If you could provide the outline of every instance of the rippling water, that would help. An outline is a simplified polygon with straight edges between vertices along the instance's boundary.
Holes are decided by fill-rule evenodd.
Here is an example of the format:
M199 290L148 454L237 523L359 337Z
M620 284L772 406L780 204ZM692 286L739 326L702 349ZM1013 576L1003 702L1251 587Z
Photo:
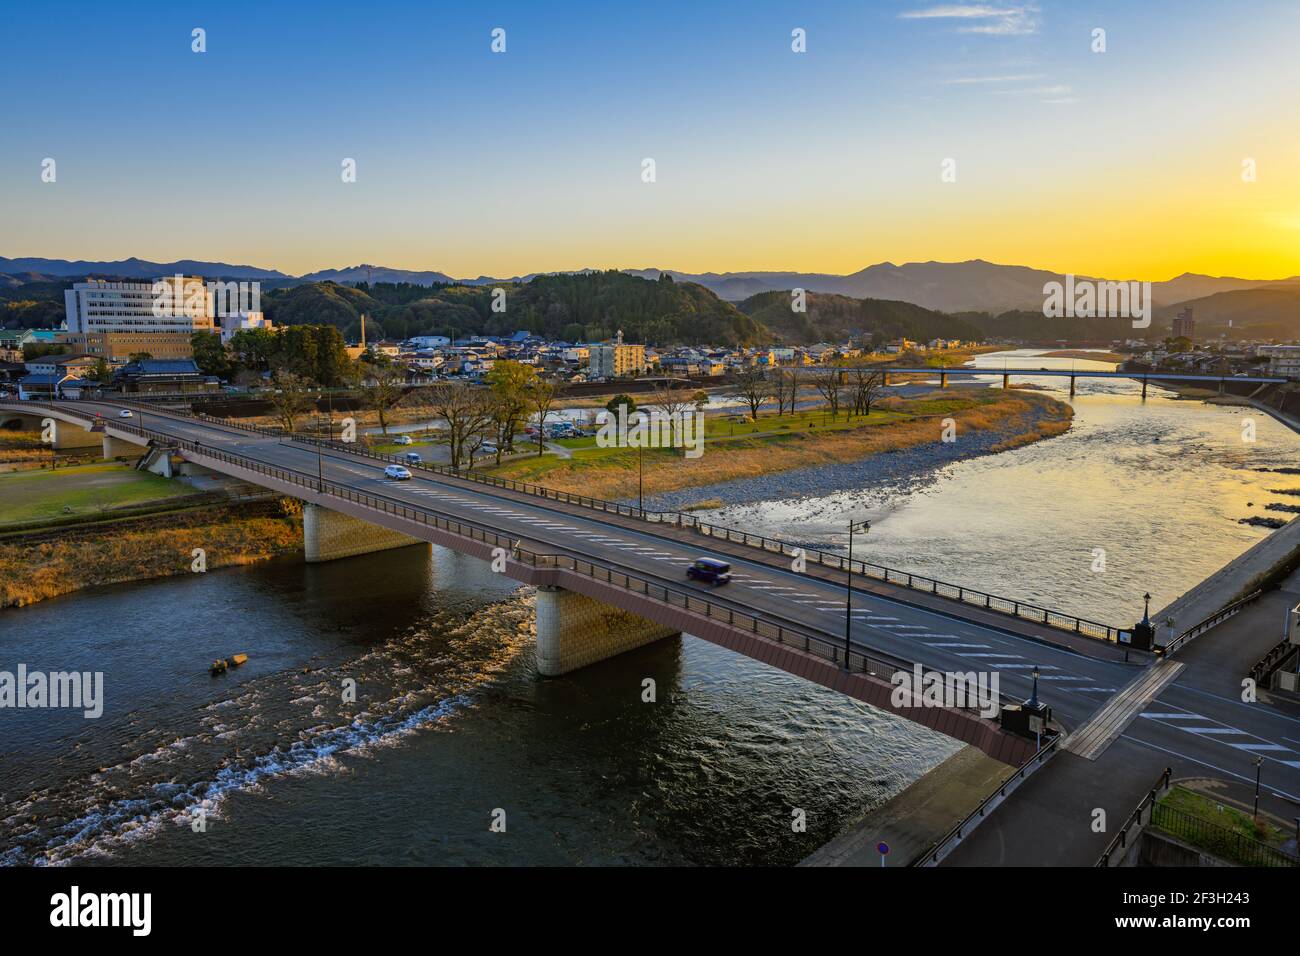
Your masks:
M403 549L325 565L286 562L87 592L0 615L0 667L103 669L107 703L101 720L48 711L0 711L0 861L13 864L74 862L187 863L775 863L795 861L955 749L948 740L692 638L661 642L563 679L542 681L532 673L532 596L472 561L442 550ZM250 663L220 678L207 675L206 661L238 650L250 653ZM809 833L795 835L788 824L794 806L808 811ZM659 703L641 703L641 681L655 678ZM493 809L506 810L506 834L488 832ZM357 705L342 703L343 680L357 680ZM201 807L208 815L208 831L195 834L191 825Z
M440 550L404 549L323 565L289 561L95 590L0 614L0 668L104 670L106 709L99 721L60 711L0 711L0 861L7 863L791 863L955 751L950 740L692 638L658 643L561 679L541 680L532 674L532 596L474 561ZM850 515L874 520L867 548L880 561L1118 621L1146 587L1163 603L1268 532L1235 523L1300 480L1255 469L1295 465L1295 436L1259 413L1152 397L1143 406L1130 383L1082 384L1070 435L1000 455L956 464L925 480L724 512L725 521L819 536L831 544ZM206 661L240 651L250 653L249 664L217 679L206 674ZM1242 448L1239 424L1246 413L1256 420L1258 442ZM808 813L808 833L792 833L789 814L797 806ZM488 832L494 808L506 810L506 834ZM1107 572L1091 573L1094 547L1107 548ZM641 702L641 681L657 681L658 703ZM342 687L357 681L357 704L344 703ZM209 815L206 833L191 829L200 808Z
M1181 400L1153 386L1142 403L1140 384L1126 380L1078 379L1076 398L1068 399L1068 379L1021 376L1013 384L1032 384L1074 406L1075 422L1067 434L1001 454L959 462L919 478L850 490L822 497L708 511L704 519L757 531L797 533L798 538L844 548L848 520L871 520L868 537L854 537L856 557L1126 626L1141 615L1143 591L1151 591L1153 610L1163 606L1271 532L1237 522L1252 515L1290 518L1290 514L1264 510L1267 503L1296 504L1300 499L1272 491L1300 487L1300 477L1266 470L1300 465L1300 436L1256 409ZM1031 350L980 356L978 367L1112 369L1113 364L1043 357ZM1255 442L1242 441L1244 418L1254 422ZM1094 572L1095 549L1104 549L1105 572Z

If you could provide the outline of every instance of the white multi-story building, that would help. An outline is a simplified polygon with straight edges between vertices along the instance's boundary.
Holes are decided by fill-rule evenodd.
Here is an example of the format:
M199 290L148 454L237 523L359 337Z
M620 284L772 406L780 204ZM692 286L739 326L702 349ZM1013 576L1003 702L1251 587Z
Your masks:
M407 340L407 345L417 350L431 349L449 346L452 342L448 337L435 335L425 335L421 336L415 336Z
M223 345L228 343L237 332L245 330L260 329L270 331L274 328L271 321L266 319L262 312L240 312L228 315L224 314L219 319L221 341Z
M1268 372L1273 375L1281 376L1293 379L1300 379L1300 345L1275 345L1273 346L1262 346L1258 349L1258 353L1269 360Z
M134 332L179 332L214 331L214 306L201 278L176 276L149 282L94 280L76 283L65 294L67 332L73 333Z

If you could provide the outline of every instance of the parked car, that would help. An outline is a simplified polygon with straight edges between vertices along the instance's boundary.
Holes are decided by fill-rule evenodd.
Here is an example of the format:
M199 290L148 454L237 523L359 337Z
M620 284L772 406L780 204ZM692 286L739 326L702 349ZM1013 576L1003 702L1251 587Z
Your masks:
M687 578L697 580L712 585L722 585L727 583L731 580L729 563L709 558L698 558L687 570Z
M398 445L410 445L414 444L414 440L408 435L401 435L394 439L394 443Z
M384 470L385 477L395 480L407 480L413 478L411 473L406 467L399 465L393 464L387 466Z
M128 409L122 409L119 413L119 418L129 418L133 417L133 412Z
M413 452L409 452L404 455L405 461L418 465L424 463L419 453Z
M498 452L498 447L495 443L485 442L481 447L481 453L488 455L494 455Z

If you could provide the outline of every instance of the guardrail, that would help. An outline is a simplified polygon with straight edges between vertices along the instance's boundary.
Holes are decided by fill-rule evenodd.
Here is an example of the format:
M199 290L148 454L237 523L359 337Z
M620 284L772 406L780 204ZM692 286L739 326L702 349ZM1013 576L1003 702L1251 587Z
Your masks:
M925 674L935 670L889 654L852 648L845 662L843 640L813 631L775 615L760 617L687 591L573 556L526 551L516 546L517 536L505 535L479 524L434 514L432 510L382 495L360 492L312 474L271 465L250 457L157 432L131 419L105 421L111 427L153 440L167 441L185 450L324 495L335 497L449 533L505 549L518 562L541 569L554 569L570 571L696 614L809 653L854 672L868 674L888 681L898 672L912 673L918 665ZM956 708L980 714L978 701ZM1012 699L999 693L1000 703L1010 703Z
M1101 855L1094 866L1101 868L1106 868L1122 862L1122 854L1116 858L1117 851L1128 849L1128 838L1130 831L1143 825L1143 812L1155 806L1159 795L1170 788L1171 768L1166 768L1155 784L1142 799L1116 835L1111 841Z
M573 494L529 483L427 463L415 466L428 471L546 499L695 531L703 536L717 538L794 558L802 555L805 560L819 565L954 600L966 604L1091 638L1117 643L1128 630L1104 624L1018 600L865 561L855 560L851 562L844 556L792 544L779 539L705 522L693 515L670 511L650 511L589 496ZM293 441L332 448L338 451L411 467L411 463L399 456L381 454L354 445L295 435Z
M793 558L802 556L805 560L832 569L934 595L1054 629L1116 644L1128 630L1011 598L866 561L855 560L850 563L845 556L791 544L779 539L705 522L693 515L670 511L654 511L584 495L577 495L535 484L423 462L415 466L426 471L572 505L695 531L700 535L738 543ZM360 445L286 433L282 431L241 424L187 410L167 410L170 414L277 438L288 438L299 443L330 448L340 452L410 467L414 464L399 456L373 452Z
M1039 750L1001 782L997 790L988 797L959 823L907 865L915 867L935 867L958 846L964 838L979 825L990 811L995 808L1008 796L1040 765L1058 750L1063 736L1056 732Z
M1158 653L1167 656L1180 647L1204 633L1223 621L1233 617L1243 609L1258 600L1264 592L1258 590L1223 608L1179 634L1172 640L1159 649Z
M1251 667L1248 676L1258 686L1270 678L1273 673L1291 653L1295 651L1296 645L1292 643L1289 638L1284 638L1265 655Z

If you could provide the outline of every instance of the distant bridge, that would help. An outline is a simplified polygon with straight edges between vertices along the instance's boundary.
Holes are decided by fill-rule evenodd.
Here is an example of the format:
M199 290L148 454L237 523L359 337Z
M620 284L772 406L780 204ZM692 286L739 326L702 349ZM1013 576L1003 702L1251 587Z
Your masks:
M1002 376L1004 388L1008 387L1011 376L1034 377L1055 377L1070 378L1070 395L1075 395L1075 382L1077 378L1131 379L1142 383L1142 396L1146 397L1148 382L1175 381L1214 383L1222 393L1227 383L1268 384L1285 384L1290 380L1284 377L1251 375L1216 375L1151 371L1101 371L1066 369L1055 369L954 367L949 368L905 367L890 365L881 365L874 368L884 373L884 384L889 385L889 376L897 374L917 374L940 378L940 387L947 387L949 377Z

